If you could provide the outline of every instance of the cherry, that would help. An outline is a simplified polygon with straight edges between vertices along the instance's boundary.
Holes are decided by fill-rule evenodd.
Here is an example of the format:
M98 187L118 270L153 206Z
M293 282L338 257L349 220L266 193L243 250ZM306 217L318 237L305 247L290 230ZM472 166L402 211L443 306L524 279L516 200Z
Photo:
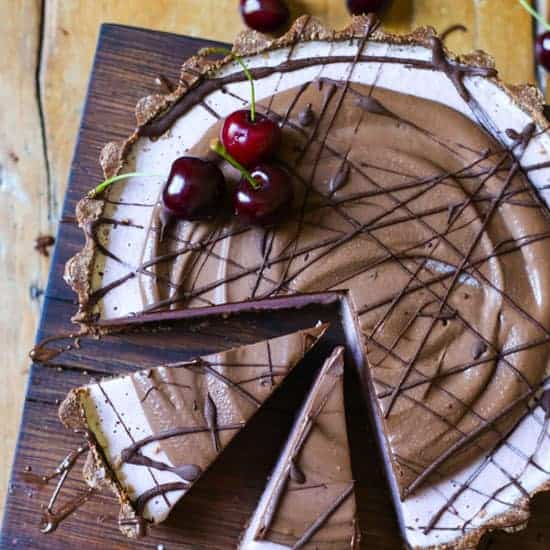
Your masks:
M531 4L529 0L519 0L520 5L542 25L547 31L537 36L535 43L536 57L538 62L546 69L550 71L550 24L545 19L540 12L537 11Z
M546 69L550 71L550 31L547 31L537 36L535 44L536 54L538 62Z
M243 176L236 189L233 198L233 205L237 216L247 224L267 226L278 222L290 208L293 200L293 190L290 176L286 170L277 164L263 163L253 169L250 175L256 183L256 187L252 186L248 178Z
M355 15L359 15L368 13L372 13L380 11L385 8L388 2L387 0L347 0L348 9L351 13Z
M275 31L287 23L290 16L289 8L283 0L240 0L240 8L241 14L247 26L262 33L269 33Z
M247 168L252 167L272 157L279 147L281 140L281 131L278 125L266 116L257 113L253 119L251 110L239 110L228 116L225 121L221 131L221 141L230 155Z
M170 173L162 194L163 205L169 214L180 220L198 220L211 218L218 211L225 192L225 180L223 174L216 164L199 158L189 157L179 157L172 165Z

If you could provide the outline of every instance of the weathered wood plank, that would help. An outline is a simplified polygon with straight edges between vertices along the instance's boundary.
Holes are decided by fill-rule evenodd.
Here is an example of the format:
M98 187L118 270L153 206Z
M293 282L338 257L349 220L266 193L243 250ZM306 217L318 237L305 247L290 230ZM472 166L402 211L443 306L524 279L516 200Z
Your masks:
M529 82L535 83L535 69L533 53L533 19L522 7L517 0L476 0L476 32L475 47L489 52L495 59L497 68L504 81L514 84Z
M31 298L31 287L36 297L45 284L48 262L33 250L33 238L50 230L46 207L47 187L39 111L37 105L35 76L40 33L41 2L37 0L9 0L0 4L0 34L2 41L0 60L0 99L2 106L0 110L0 292L2 308L1 351L2 382L0 386L0 399L3 417L0 426L0 505L2 507L12 459L12 450L16 439L23 396L28 370L27 352L33 340L41 300Z

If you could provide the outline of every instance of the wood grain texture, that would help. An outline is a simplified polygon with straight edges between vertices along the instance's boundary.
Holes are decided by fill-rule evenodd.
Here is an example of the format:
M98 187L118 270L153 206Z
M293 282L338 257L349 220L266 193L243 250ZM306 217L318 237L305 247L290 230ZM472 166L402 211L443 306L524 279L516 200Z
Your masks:
M162 333L138 332L100 339L84 339L80 347L57 357L55 365L33 367L1 539L0 548L69 549L104 547L118 549L155 548L159 543L170 549L220 549L234 548L243 526L252 513L313 372L333 345L344 342L337 309L308 308L292 315L283 312L270 315L248 314L235 318L177 324ZM79 436L63 429L56 415L59 402L71 388L105 376L151 366L160 362L186 358L308 326L320 319L334 323L330 334L285 385L284 395L277 394L259 414L211 470L186 497L167 524L153 530L151 536L137 544L128 542L118 531L116 523L117 508L113 498L105 493L94 498L50 535L41 535L38 528L42 511L54 487L40 482L40 476L52 471L62 458L80 442ZM205 43L170 35L107 25L102 33L63 213L67 221L61 225L39 337L57 334L71 328L69 318L75 308L72 295L61 279L63 264L82 245L82 235L70 220L76 202L100 174L96 156L105 140L122 138L133 126L133 110L136 100L152 90L154 77L160 72L175 79L178 68L173 62L174 50L186 56ZM393 510L383 477L358 382L353 369L348 369L346 387L353 468L359 487L359 505L364 548L371 550L395 550L401 546ZM550 541L550 498L548 494L536 498L530 528L515 536L499 533L484 541L494 550L544 550ZM78 467L72 474L63 498L73 498L83 486Z
M50 230L46 207L48 195L39 112L37 104L35 75L39 45L41 2L34 0L0 2L0 34L2 41L0 60L0 186L0 266L1 324L0 338L2 346L0 354L3 373L0 396L3 418L0 424L0 507L3 503L12 459L12 450L16 439L24 390L28 374L28 350L34 337L35 323L42 303L36 297L45 284L48 262L33 251L33 238ZM31 288L34 288L35 299L31 299Z
M476 48L484 50L491 54L495 59L496 65L504 80L514 84L528 82L535 83L535 69L532 40L534 23L532 18L516 0L476 0L477 9L476 20Z

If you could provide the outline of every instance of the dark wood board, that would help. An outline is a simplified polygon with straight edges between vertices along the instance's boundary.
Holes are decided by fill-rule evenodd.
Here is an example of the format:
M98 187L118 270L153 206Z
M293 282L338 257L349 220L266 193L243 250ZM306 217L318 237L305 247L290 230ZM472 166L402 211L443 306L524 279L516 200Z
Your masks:
M244 314L236 318L176 323L169 332L146 334L141 332L83 341L81 347L61 354L51 366L32 365L31 373L0 541L0 548L48 549L107 548L155 548L162 543L166 549L225 549L234 547L256 504L311 378L325 356L336 343L344 343L337 307L311 306L291 315L283 311L271 314ZM39 523L53 487L39 482L40 476L51 472L66 454L79 444L78 436L64 429L57 418L57 405L69 389L103 376L127 372L177 358L182 359L310 326L320 319L333 322L327 338L290 377L282 392L276 394L179 505L166 525L152 529L149 537L137 543L128 541L119 533L116 522L117 508L114 498L107 494L96 496L49 535L40 534ZM113 25L105 25L101 28L95 61L57 241L38 339L72 329L70 319L75 310L74 296L62 279L64 262L82 247L82 235L71 220L77 200L101 178L97 159L104 142L126 137L134 125L133 109L138 99L154 91L154 79L159 73L175 80L182 60L210 42L185 37ZM349 427L354 471L358 484L360 516L364 548L371 550L394 550L402 547L392 506L362 397L358 376L349 368L346 383ZM529 529L517 535L496 534L485 538L482 546L494 550L541 550L550 548L550 494L535 498ZM84 488L78 467L71 475L62 498L70 498Z

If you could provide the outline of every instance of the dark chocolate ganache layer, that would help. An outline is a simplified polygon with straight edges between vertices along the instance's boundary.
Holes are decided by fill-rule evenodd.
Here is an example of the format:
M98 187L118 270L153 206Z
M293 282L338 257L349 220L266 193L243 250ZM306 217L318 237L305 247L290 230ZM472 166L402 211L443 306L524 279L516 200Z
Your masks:
M546 212L512 154L467 117L441 104L365 85L319 80L302 87L277 94L263 102L262 109L281 123L284 137L279 160L292 173L295 196L292 212L274 228L262 229L242 226L228 213L211 223L172 223L161 232L160 206L155 208L143 253L144 266L155 274L141 277L140 288L147 311L196 307L307 292L347 289L364 340L370 374L401 494L406 496L430 476L443 476L504 439L524 413L526 400L532 397L547 369L549 346L550 226ZM220 133L221 119L189 153L201 157L209 156L209 141ZM529 125L516 139L515 154L520 155L535 128ZM227 179L234 184L238 175L224 164Z

